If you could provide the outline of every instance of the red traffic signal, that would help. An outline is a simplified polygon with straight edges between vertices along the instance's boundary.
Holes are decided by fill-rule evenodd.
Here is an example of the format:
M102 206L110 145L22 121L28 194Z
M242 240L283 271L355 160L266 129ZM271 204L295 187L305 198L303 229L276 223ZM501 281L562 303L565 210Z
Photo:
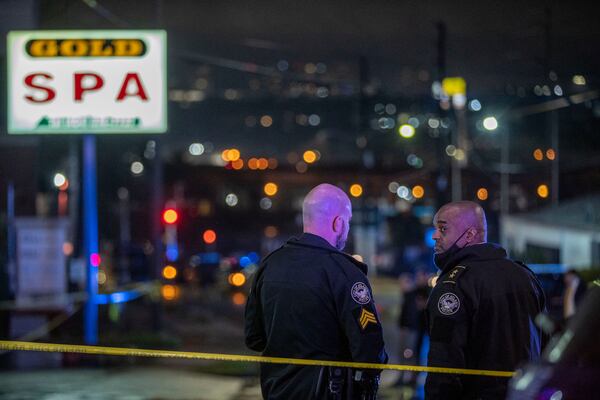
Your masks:
M174 209L171 208L164 210L162 216L164 223L169 224L174 224L177 222L178 218L178 212Z
M209 230L204 231L203 235L203 239L206 244L212 244L216 242L217 236L215 231L211 229L207 229Z

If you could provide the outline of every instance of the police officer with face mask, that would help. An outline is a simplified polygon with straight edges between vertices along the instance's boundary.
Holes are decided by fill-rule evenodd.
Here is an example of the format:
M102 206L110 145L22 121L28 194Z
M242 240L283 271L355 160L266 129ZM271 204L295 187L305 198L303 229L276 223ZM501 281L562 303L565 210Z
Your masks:
M510 260L502 247L487 242L487 225L484 211L478 204L466 201L445 204L434 216L435 263L441 271L436 284L429 298L427 308L427 318L430 337L428 366L437 367L514 371L520 363L539 359L542 343L542 332L534 323L535 317L545 310L545 299L541 286L531 270L523 264ZM509 378L487 377L466 375L430 374L427 378L425 389L425 399L505 399Z
M352 212L349 198L343 191L333 185L323 184L314 188L306 197L303 204L303 217L304 233L298 238L291 239L282 247L266 257L257 271L246 306L245 338L248 347L269 357L372 363L386 363L388 358L384 348L382 329L367 276L367 266L342 251L347 239ZM372 400L376 398L380 371L371 369L358 370L342 368L262 363L260 373L262 395L267 400Z

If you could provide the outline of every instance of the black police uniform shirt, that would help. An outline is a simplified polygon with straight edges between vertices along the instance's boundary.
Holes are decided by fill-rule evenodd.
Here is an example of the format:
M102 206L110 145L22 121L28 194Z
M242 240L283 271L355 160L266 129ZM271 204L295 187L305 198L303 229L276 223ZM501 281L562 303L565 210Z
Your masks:
M246 304L245 325L246 344L250 349L261 352L264 356L321 360L330 360L381 363L387 362L381 326L367 276L367 266L348 255L337 250L321 237L305 233L298 239L291 239L283 246L266 257L258 270ZM326 398L328 373L322 367L261 363L261 388L264 399L306 400Z
M514 371L520 363L539 359L542 333L534 323L535 317L546 308L542 288L532 272L525 266L508 259L505 249L490 243L482 243L460 249L441 266L441 273L428 301L427 318L430 335L428 366L492 370ZM484 377L465 375L428 374L425 387L426 399L505 399L508 378Z

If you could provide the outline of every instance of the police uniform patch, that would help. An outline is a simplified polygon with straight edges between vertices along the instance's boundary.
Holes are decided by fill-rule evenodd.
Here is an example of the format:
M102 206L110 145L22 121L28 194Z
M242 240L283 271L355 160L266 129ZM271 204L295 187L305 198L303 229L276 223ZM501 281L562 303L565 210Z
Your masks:
M362 282L356 282L351 289L351 295L355 302L362 305L367 304L371 301L371 297L368 288L366 284Z
M367 326L370 322L371 323L377 324L377 320L374 314L364 309L362 309L361 314L359 319L359 323L362 329L364 330Z
M374 309L371 305L367 305L363 307L358 307L352 311L361 333L377 332L380 327L379 323L378 318Z
M453 293L445 293L438 299L438 309L442 315L453 315L459 310L460 306L460 302L457 296Z

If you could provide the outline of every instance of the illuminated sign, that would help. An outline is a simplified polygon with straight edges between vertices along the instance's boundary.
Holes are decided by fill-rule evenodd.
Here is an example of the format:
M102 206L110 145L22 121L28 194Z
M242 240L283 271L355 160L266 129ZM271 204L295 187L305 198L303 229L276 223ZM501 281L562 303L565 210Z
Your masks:
M8 133L14 134L105 133L164 133L167 128L166 50L166 32L159 30L110 30L106 31L13 31L8 34Z

